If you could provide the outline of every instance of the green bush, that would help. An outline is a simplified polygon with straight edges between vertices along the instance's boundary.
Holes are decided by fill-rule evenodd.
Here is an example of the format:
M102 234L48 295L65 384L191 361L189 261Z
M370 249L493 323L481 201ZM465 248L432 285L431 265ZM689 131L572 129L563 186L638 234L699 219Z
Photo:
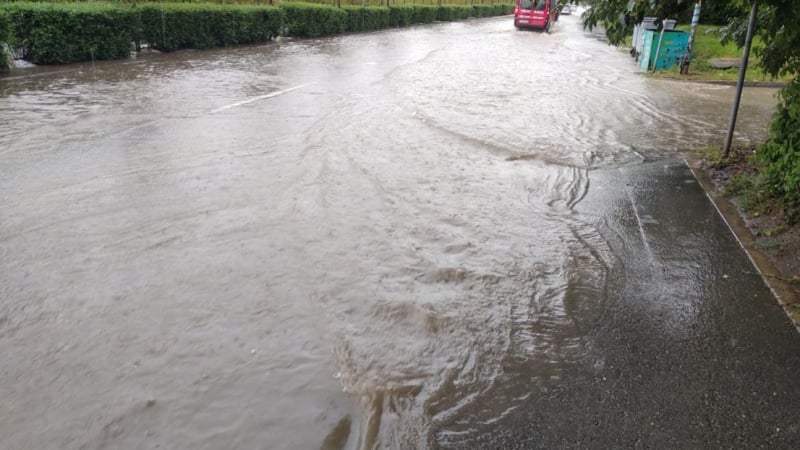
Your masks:
M473 13L474 9L469 5L454 5L456 12L455 14L458 20L464 20L473 17Z
M493 15L494 9L493 5L474 4L472 6L473 10L472 15L474 17L488 17Z
M417 24L418 23L431 23L437 20L438 11L439 7L432 5L412 5L413 11L411 21L411 23Z
M347 28L348 22L348 13L342 8L338 8L333 6L307 3L284 3L279 6L286 13L286 26L284 31L284 35L300 37L314 37L344 32Z
M493 16L506 15L512 14L514 10L515 5L511 3L506 3L504 4L497 4L493 5Z
M348 14L347 21L346 31L351 32L371 31L386 28L389 26L390 11L388 7L372 7L346 6L342 8Z
M437 16L437 20L442 21L453 21L465 19L470 17L473 11L472 7L468 5L444 5L438 7Z
M768 138L764 145L758 150L756 156L763 179L764 187L777 199L779 204L784 210L790 223L800 221L800 80L796 78L784 87L780 93L780 99L777 111L772 120Z
M229 45L263 43L277 36L284 21L284 11L278 8L265 6L200 4L186 3L159 4L149 3L136 8L139 12L141 24L137 38L148 43L151 47L164 51L169 51L186 48L202 49Z
M81 61L116 59L124 58L129 56L138 17L131 9L100 3L55 4L35 3L8 3L2 7L11 17L16 32L15 43L22 48L24 58L37 64L62 64Z
M0 9L0 42L8 43L12 40L12 36L11 23L12 25L11 17L8 11Z
M6 71L11 62L8 56L4 50L4 44L12 44L12 34L11 25L12 23L10 15L7 11L0 9L0 72Z
M166 51L188 48L202 48L266 42L280 34L302 37L313 37L344 32L370 31L390 27L404 27L414 23L430 23L436 20L458 20L473 16L480 17L510 13L514 9L512 4L482 5L401 5L385 7L369 7L347 6L340 8L328 5L305 3L284 3L277 7L233 4L189 3L141 3L137 5L93 2L79 3L38 3L7 1L0 4L0 42L12 42L21 49L24 58L37 64L59 64L82 61L126 58L129 54L132 42L145 42L154 48ZM4 55L0 55L0 64L9 62Z
M285 13L277 8L264 6L262 7L242 5L238 6L227 6L220 12L217 31L217 42L223 46L232 45L264 43L278 36L285 19Z
M408 26L413 23L412 20L414 13L414 5L400 5L398 6L389 6L390 12L390 26L397 27L404 27Z

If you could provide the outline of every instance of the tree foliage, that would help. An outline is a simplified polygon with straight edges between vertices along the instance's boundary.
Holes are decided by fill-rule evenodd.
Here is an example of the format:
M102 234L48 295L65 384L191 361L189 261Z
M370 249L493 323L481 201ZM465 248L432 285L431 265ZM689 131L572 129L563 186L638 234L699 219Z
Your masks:
M793 0L759 0L759 11L756 31L765 45L756 49L756 53L765 71L775 76L786 74L797 74L800 70L800 28L797 24L800 20L800 2ZM725 37L736 42L742 47L745 38L748 22L747 13L731 17ZM739 5L739 10L748 10L752 4L739 0L731 2Z
M584 15L584 25L591 29L601 25L605 30L609 41L612 45L618 45L623 42L625 38L631 34L634 25L641 22L644 17L654 17L659 20L667 18L676 19L682 22L688 22L691 18L692 11L696 0L590 0L586 2L592 6ZM703 0L703 12L701 16L701 22L725 26L732 17L745 17L745 27L748 7L743 5L742 0Z
M756 187L772 196L791 223L800 220L800 77L800 27L796 26L800 18L800 3L795 0L759 0L759 9L756 32L764 44L755 49L755 54L764 70L773 76L790 75L795 78L780 91L777 110L772 119L767 140L757 151L756 158L761 176L761 183ZM725 38L734 40L742 47L746 34L748 21L746 16L737 16L730 19ZM742 0L736 0L737 6L748 8L752 5Z
M727 25L732 18L739 17L746 17L748 11L747 6L738 1L724 0L703 0L702 5L701 22L705 24L714 25Z
M10 64L10 55L7 53L4 46L11 42L13 34L11 28L12 21L9 13L0 9L0 73L7 71Z
M800 220L800 79L796 78L783 89L779 96L779 103L777 111L773 117L767 141L757 150L756 157L762 178L760 187L773 196L777 201L779 207L784 211L789 222L795 222Z
M588 0L588 4L592 7L583 14L584 26L590 29L600 26L604 28L610 44L615 45L621 44L632 32L634 25L641 22L644 17L654 17L660 20L666 18L686 18L694 4L694 0Z

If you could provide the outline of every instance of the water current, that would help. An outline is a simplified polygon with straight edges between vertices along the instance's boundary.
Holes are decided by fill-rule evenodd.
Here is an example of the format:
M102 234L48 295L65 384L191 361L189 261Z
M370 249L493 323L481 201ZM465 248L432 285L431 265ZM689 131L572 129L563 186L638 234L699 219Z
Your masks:
M631 57L583 30L576 16L562 18L552 34L515 30L509 17L432 25L311 40L281 40L270 45L167 54L143 53L128 60L52 68L24 68L0 79L0 403L0 433L6 449L76 448L387 448L468 447L472 438L502 426L505 416L554 385L569 384L574 373L604 364L587 335L619 288L620 262L593 221L573 209L591 188L592 171L670 158L723 139L733 92L730 87L654 80L641 75ZM750 89L745 93L737 140L757 142L774 107L774 90Z

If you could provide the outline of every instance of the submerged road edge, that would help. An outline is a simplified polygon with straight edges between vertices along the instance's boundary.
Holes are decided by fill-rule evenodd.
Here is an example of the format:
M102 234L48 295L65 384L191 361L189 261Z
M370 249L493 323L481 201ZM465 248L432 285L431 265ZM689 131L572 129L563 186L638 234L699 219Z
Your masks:
M684 159L685 163L733 235L761 277L793 324L796 330L800 333L800 313L793 310L790 306L798 304L798 296L795 289L790 284L779 277L780 273L772 262L769 256L754 245L754 236L746 224L737 207L727 198L717 192L709 176L700 166L699 160Z

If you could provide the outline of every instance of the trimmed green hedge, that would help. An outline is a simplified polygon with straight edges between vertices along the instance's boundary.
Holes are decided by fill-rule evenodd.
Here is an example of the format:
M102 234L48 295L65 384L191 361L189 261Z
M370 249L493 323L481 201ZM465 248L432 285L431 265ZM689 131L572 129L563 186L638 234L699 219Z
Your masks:
M101 3L63 4L29 3L11 3L2 8L11 16L16 34L14 41L23 48L23 58L37 64L62 64L80 61L118 59L129 57L137 16L129 10Z
M383 7L368 7L348 6L340 8L329 5L306 3L283 3L277 7L234 4L188 3L147 3L136 6L107 3L50 3L0 2L0 41L12 42L21 49L24 58L37 64L59 64L92 60L121 59L129 56L133 43L145 42L153 48L166 51L188 48L206 48L242 44L263 43L279 35L314 37L345 32L371 31L391 27L404 27L412 24L509 14L513 11L513 4L481 5L402 5Z
M390 6L390 16L389 25L393 27L404 27L408 26L412 24L412 20L414 13L414 5L402 5L400 6Z
M431 23L437 20L438 12L439 8L447 8L445 7L439 7L432 5L411 5L413 9L413 15L412 13L411 23L417 24L418 23Z
M488 15L493 16L508 15L513 14L515 8L515 4L511 3L505 3L501 4L488 5L492 7L492 13ZM473 5L474 7L479 5Z
M338 8L334 6L306 3L281 3L280 8L286 13L286 22L284 34L288 36L305 37L314 37L345 32L347 28L348 22L348 13L342 8Z
M228 5L177 3L160 5L148 3L133 10L139 12L141 26L137 34L137 39L146 42L153 48L166 51L188 48L202 49L232 45L261 43L266 42L278 35L285 20L284 10L273 7L263 7L244 5Z
M463 6L457 5L451 6L440 6L438 9L438 20L443 21L453 21L460 20L468 18L473 14L474 10L471 6L467 5Z
M4 45L8 43L12 43L12 36L13 34L11 28L12 22L10 14L6 11L0 9L0 72L6 71L10 64L8 57L3 48Z
M382 29L389 27L390 19L390 9L387 7L369 7L363 8L359 6L346 6L341 8L348 14L347 20L346 31L351 32L357 32L372 31Z
M494 5L475 4L472 6L473 10L472 17L489 17L495 15Z

